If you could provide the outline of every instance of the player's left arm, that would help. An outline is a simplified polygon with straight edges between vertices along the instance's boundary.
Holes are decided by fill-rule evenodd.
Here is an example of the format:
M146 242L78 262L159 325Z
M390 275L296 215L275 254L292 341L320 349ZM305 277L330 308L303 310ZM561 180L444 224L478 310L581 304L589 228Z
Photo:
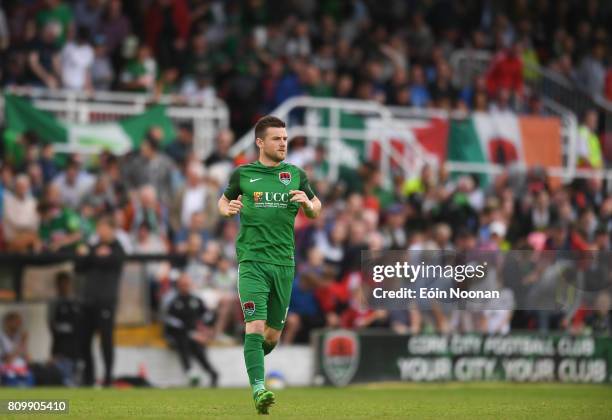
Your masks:
M308 218L314 219L319 216L321 209L321 203L312 190L306 174L303 170L300 169L300 181L299 190L290 190L291 197L290 201L300 203L301 206L305 214Z
M302 209L307 217L314 219L318 217L320 213L321 209L321 203L319 199L314 195L310 200L305 192L300 190L289 190L292 197L289 201L300 203Z

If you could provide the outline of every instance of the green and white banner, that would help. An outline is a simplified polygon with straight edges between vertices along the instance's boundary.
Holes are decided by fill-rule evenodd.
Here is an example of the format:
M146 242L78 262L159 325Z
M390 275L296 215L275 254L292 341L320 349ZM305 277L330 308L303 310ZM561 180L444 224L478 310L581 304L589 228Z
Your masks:
M150 128L154 126L160 127L164 133L164 142L174 138L174 128L172 122L166 115L166 110L164 106L155 106L138 115L111 122L84 124L78 124L61 121L49 113L36 108L26 99L12 95L4 95L4 122L5 126L4 139L7 150L16 152L20 145L21 135L27 132L31 132L44 141L57 144L58 151L72 153L99 153L105 150L118 155L124 154L138 146Z

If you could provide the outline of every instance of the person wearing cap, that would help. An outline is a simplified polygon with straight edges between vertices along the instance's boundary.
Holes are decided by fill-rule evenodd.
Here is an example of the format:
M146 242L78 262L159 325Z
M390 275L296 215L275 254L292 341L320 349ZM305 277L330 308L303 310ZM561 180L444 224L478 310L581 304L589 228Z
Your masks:
M507 248L507 244L504 243L504 239L506 234L506 224L500 221L494 221L489 225L490 237L490 241L497 251L505 248Z

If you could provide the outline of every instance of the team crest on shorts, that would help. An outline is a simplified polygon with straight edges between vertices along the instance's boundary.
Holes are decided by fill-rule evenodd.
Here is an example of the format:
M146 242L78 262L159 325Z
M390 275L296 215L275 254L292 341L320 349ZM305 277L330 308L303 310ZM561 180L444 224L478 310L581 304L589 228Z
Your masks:
M247 316L252 316L255 312L255 304L253 301L249 301L244 303L243 304L243 311L246 317Z
M289 172L280 172L279 175L279 179L282 184L287 185L291 182L291 173Z

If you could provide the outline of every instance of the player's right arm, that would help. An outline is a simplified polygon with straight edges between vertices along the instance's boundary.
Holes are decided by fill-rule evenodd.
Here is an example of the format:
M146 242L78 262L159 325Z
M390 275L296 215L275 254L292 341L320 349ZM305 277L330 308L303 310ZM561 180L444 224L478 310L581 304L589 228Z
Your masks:
M240 181L239 168L236 168L232 173L230 177L229 183L218 203L218 208L221 215L225 217L231 217L239 213L243 205L241 200L242 198L240 186Z
M241 201L243 195L239 195L236 200L230 200L224 195L222 195L218 203L218 206L220 214L225 217L230 217L235 215L239 213L243 205Z

